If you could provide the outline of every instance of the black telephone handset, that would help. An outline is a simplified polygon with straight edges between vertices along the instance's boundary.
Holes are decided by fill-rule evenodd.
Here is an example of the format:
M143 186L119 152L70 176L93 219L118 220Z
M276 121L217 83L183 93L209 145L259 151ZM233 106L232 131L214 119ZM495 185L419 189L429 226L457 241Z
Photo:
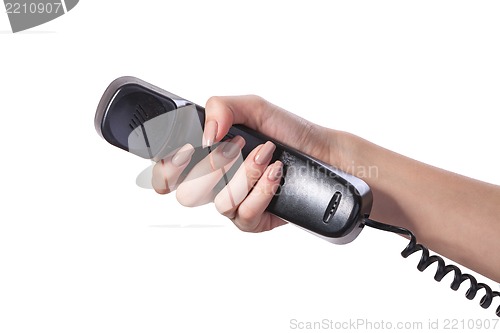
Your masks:
M484 289L485 294L479 303L484 309L490 306L494 297L500 296L500 292L494 291L486 284L477 282L473 276L461 272L459 268L453 265L446 265L441 257L429 254L427 248L417 243L415 236L409 230L380 223L369 218L372 205L372 194L367 184L359 179L242 125L233 125L225 139L238 135L243 137L246 143L242 150L242 156L246 157L255 147L267 141L273 141L276 146L272 161L280 160L283 164L283 174L279 191L273 198L266 210L324 239L336 244L345 244L355 239L365 225L378 229L408 236L411 241L401 254L406 257L417 251L422 251L421 258L417 267L421 272L433 263L437 262L437 271L434 278L439 281L450 272L454 271L454 280L450 288L457 290L462 282L469 280L471 285L465 296L470 299L474 298L479 290ZM204 109L200 106L134 77L122 77L113 81L105 91L99 103L95 118L95 126L98 133L111 144L144 158L158 161L186 143L190 143L197 148L186 171L210 153L210 149L201 147L203 128L205 117ZM228 172L225 176L221 186L227 185L232 172ZM496 309L496 314L500 317L500 306Z
M360 232L363 226L363 221L369 214L372 202L372 196L369 187L361 180L278 142L244 126L236 125L230 129L226 139L238 135L243 137L246 143L241 153L245 158L256 146L272 140L276 146L272 161L280 160L283 164L283 175L279 192L267 207L268 211L333 243L342 244L352 241ZM95 125L98 132L111 144L145 158L158 161L174 149L188 143L198 148L192 162L194 164L209 153L209 149L201 149L201 137L205 114L202 107L134 77L121 77L111 83L100 101L95 119Z

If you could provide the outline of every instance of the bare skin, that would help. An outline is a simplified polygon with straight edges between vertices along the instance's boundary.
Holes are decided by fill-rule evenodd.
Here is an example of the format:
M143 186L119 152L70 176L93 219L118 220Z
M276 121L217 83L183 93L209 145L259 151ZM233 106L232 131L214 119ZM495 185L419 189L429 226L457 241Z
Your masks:
M232 97L213 97L206 103L206 120L203 144L209 146L221 140L233 124L243 124L296 149L363 179L373 189L374 201L371 217L382 222L407 228L414 232L419 241L434 251L500 283L500 186L478 181L419 162L376 145L352 134L319 126L286 111L257 96L236 96ZM216 195L210 194L218 175L199 177L188 175L187 180L180 184L176 184L178 176L190 159L185 156L171 156L155 166L153 177L153 186L158 193L165 194L177 188L177 200L185 206L195 206L213 201L218 211L232 220L237 227L244 231L253 232L268 231L287 222L265 211L278 186L282 165L279 161L269 165L274 145L269 142L254 149L226 188ZM217 160L217 154L222 154L222 149L215 149L212 155L212 162L195 168L206 169L213 166L213 160ZM233 152L243 146L245 140L238 138L231 144ZM179 154L189 155L189 147L182 147ZM198 193L206 193L193 199L193 185ZM226 163L233 163L231 158L227 159ZM173 161L184 162L180 166ZM282 123L286 126L274 126Z

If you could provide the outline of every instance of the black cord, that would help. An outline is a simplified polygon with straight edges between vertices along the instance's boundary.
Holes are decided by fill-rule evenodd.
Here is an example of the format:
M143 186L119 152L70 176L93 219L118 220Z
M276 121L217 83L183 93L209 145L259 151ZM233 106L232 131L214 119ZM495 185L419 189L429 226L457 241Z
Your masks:
M400 254L405 258L416 252L421 250L422 252L420 260L417 266L417 269L422 272L433 263L437 261L437 265L436 273L434 277L435 281L441 281L449 272L454 271L454 279L450 286L451 289L458 290L462 282L466 280L470 280L470 287L466 292L465 297L470 300L474 298L480 289L485 289L485 294L480 301L480 306L486 309L491 305L493 298L497 296L500 297L500 292L494 291L487 285L483 283L478 283L474 276L462 273L460 269L454 265L446 265L442 257L435 255L429 255L429 250L424 246L418 243L415 236L410 230L400 227L385 224L367 218L363 221L365 225L373 228L398 234L405 235L410 237L410 242ZM496 315L500 317L500 305L496 310Z

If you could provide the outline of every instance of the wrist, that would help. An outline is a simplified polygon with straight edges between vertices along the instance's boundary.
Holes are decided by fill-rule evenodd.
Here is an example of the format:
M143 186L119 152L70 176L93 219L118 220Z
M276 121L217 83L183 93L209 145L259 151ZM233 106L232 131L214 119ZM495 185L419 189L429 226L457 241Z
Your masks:
M330 160L331 164L343 171L362 179L367 180L378 176L378 168L371 156L376 153L377 146L355 135L348 132L332 130L331 136L332 138L330 146Z
M355 158L355 142L357 137L350 133L342 131L334 130L330 130L329 141L329 162L334 166L345 172L352 174L351 169L352 162Z

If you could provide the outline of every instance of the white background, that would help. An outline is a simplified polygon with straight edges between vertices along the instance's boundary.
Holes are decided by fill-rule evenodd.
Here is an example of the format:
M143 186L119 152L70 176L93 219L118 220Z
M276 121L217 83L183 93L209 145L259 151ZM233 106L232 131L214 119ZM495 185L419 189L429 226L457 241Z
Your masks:
M420 274L415 268L419 254L404 260L398 253L407 245L403 238L366 228L355 242L344 246L332 245L289 225L264 234L242 234L210 205L191 209L181 207L172 196L159 196L135 185L135 176L150 164L107 144L94 131L93 119L97 103L107 85L118 76L134 75L202 105L211 95L258 94L279 105L314 122L353 133L415 159L499 185L498 126L494 120L500 108L500 5L495 1L308 1L82 1L65 16L21 34L11 34L6 14L0 13L0 110L2 117L1 141L0 294L0 332L291 332L289 320L312 321L329 319L340 322L361 319L377 322L418 321L426 328L429 320L495 319L494 309L481 310L478 299L467 301L464 296L467 283L457 293L449 290L450 276L439 284L432 279L434 267ZM496 288L497 283L478 277Z

